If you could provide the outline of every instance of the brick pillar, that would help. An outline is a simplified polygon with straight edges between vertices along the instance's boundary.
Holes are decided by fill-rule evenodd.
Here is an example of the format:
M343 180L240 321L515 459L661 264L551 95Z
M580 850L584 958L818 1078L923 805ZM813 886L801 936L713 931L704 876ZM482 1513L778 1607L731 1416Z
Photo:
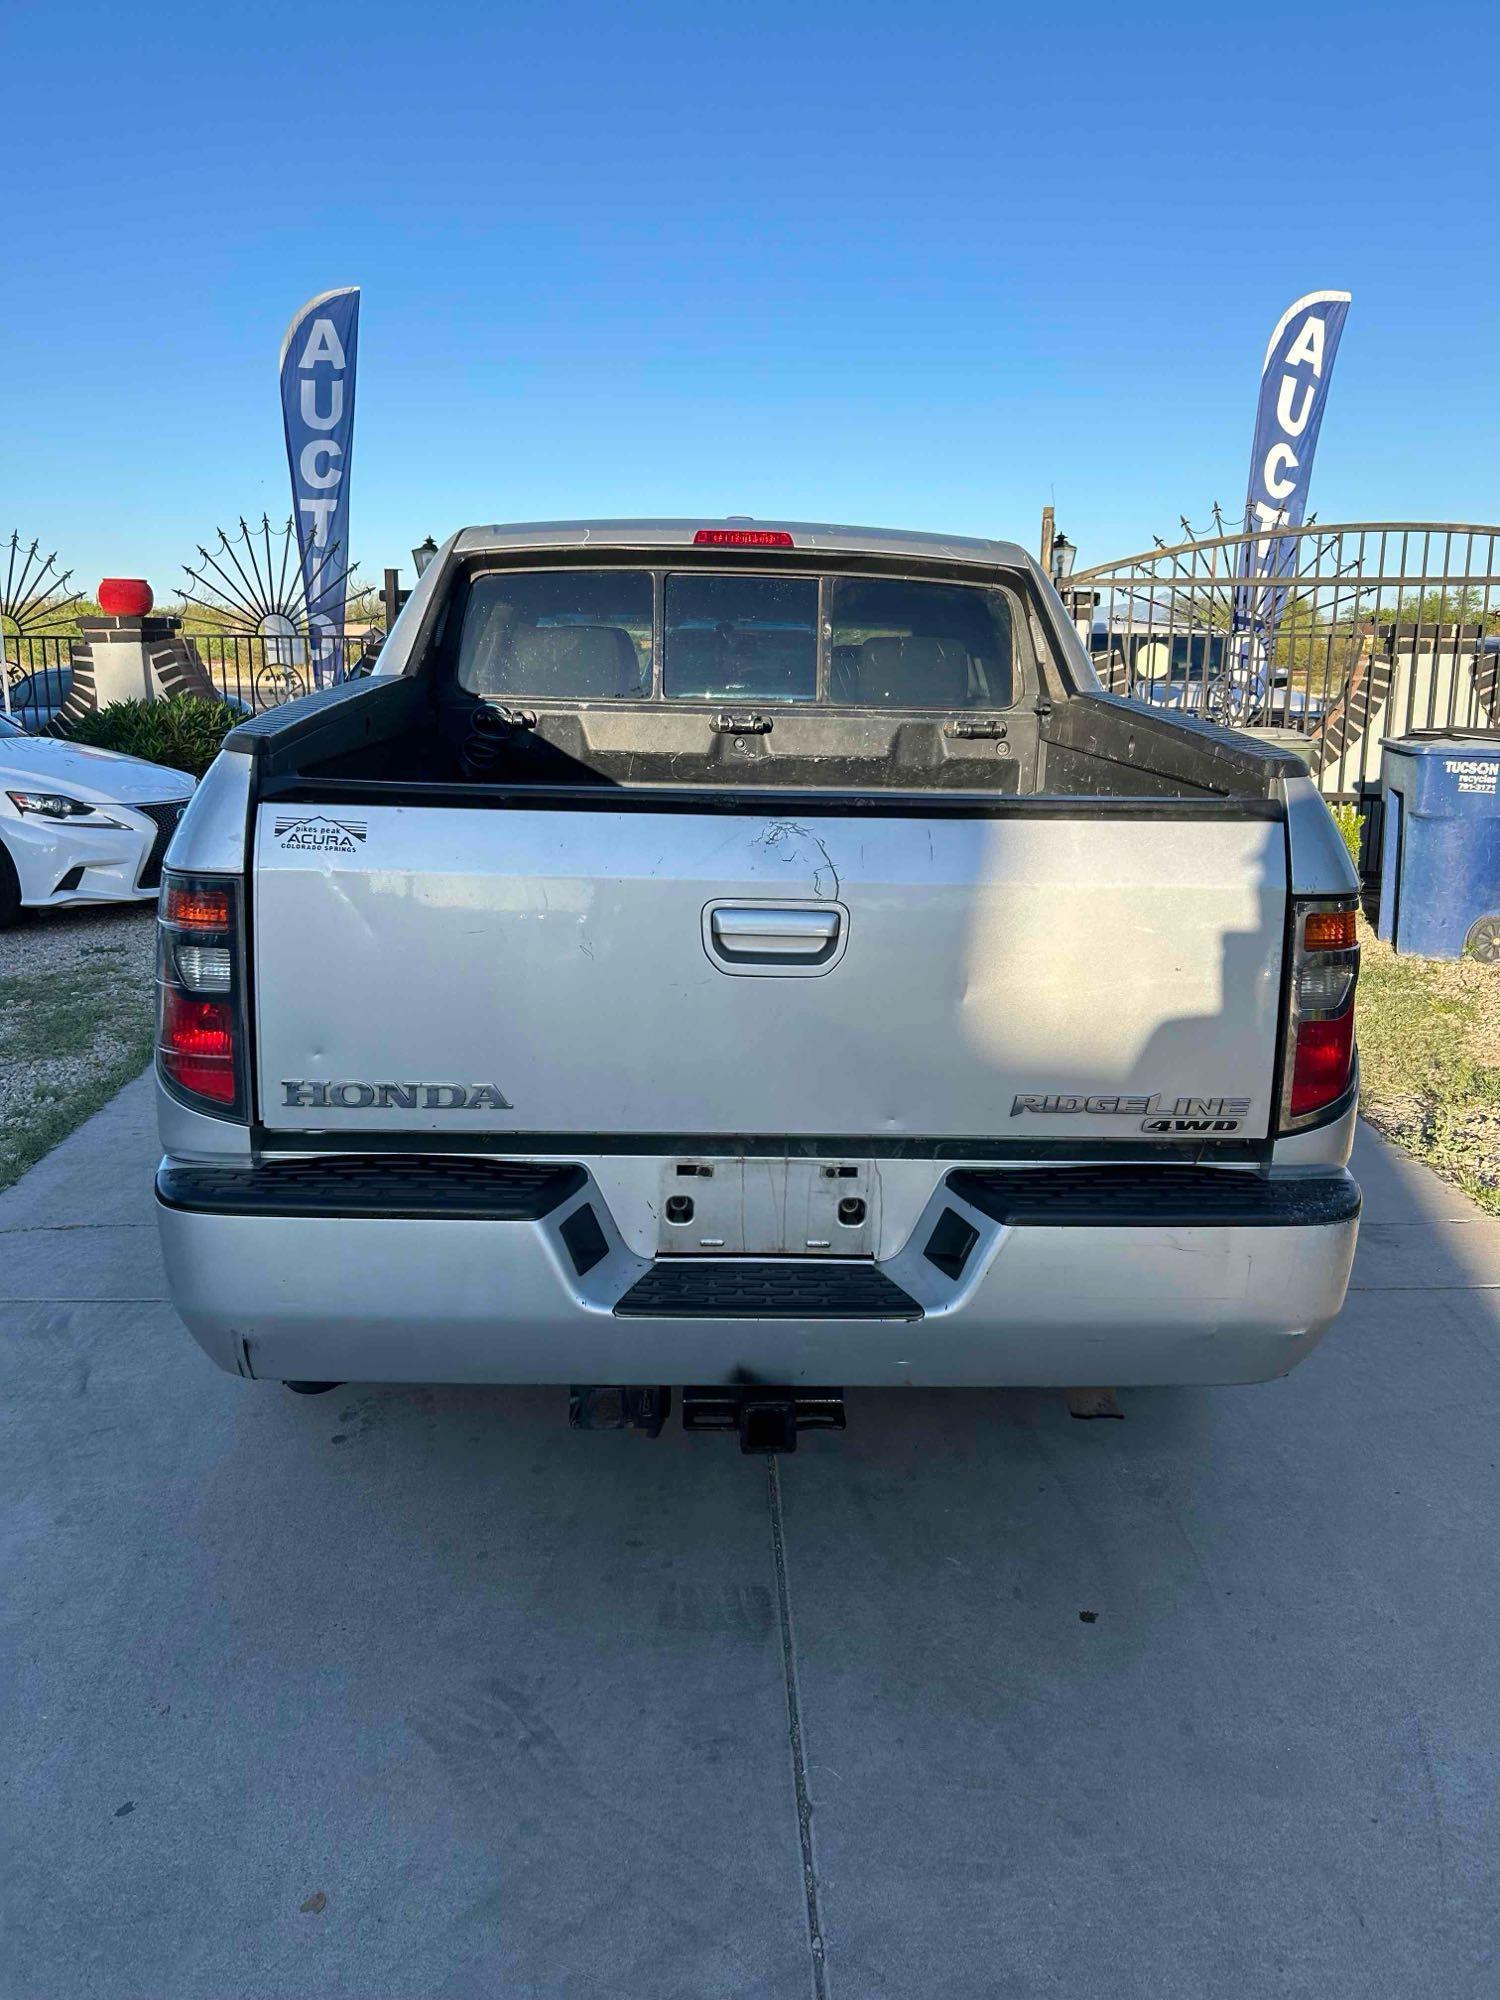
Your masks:
M100 614L78 619L82 640L73 650L72 684L58 719L67 724L85 714L128 699L152 700L183 692L213 699L218 693L192 642L180 637L180 619L149 614L136 616Z

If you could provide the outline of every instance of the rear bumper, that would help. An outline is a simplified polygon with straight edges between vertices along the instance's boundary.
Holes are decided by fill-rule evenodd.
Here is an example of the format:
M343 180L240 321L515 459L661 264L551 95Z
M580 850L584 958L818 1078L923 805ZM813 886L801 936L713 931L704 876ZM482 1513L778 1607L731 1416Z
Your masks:
M640 1254L632 1217L624 1234L591 1165L505 1162L381 1162L378 1187L323 1161L224 1170L167 1161L158 1175L159 1216L169 1284L176 1308L211 1359L232 1372L274 1379L718 1384L739 1381L934 1386L1208 1384L1265 1380L1286 1372L1311 1349L1342 1305L1355 1245L1360 1194L1348 1174L1323 1172L1272 1179L1224 1169L931 1170L932 1183L894 1253L874 1264L815 1259L656 1259ZM462 1189L446 1177L456 1163L467 1170Z

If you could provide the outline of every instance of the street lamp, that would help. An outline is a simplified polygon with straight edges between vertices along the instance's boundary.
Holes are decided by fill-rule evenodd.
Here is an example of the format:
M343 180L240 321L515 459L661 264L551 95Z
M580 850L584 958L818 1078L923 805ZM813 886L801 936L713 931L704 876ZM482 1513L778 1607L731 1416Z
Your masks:
M422 576L430 562L438 552L437 546L430 534L421 545L412 550L412 558L418 579Z
M1077 549L1060 531L1053 539L1051 554L1051 572L1054 583L1060 590L1071 574Z

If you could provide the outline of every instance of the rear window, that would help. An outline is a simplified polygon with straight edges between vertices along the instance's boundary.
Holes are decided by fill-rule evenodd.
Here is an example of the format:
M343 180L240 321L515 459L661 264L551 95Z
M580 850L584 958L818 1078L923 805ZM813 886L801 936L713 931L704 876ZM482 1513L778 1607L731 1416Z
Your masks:
M666 577L664 609L664 692L671 698L740 697L769 702L813 701L817 691L817 627L819 588L817 579L708 574L677 574Z
M1016 693L1011 602L1005 591L888 579L833 578L830 587L829 699L837 703L908 708L1007 707Z
M653 582L650 572L591 570L479 575L470 585L459 642L458 677L461 687L481 696L574 699L632 698L648 695L651 685Z
M482 572L470 580L457 641L458 685L480 698L574 701L661 699L945 710L1010 707L1024 688L1024 637L1018 635L1016 601L1008 589L887 577L780 575L746 572L588 568Z

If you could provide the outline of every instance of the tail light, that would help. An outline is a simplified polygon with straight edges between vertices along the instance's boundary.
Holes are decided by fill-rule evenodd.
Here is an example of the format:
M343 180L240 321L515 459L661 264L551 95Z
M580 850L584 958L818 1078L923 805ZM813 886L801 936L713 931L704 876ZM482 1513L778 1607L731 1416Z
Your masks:
M1354 1005L1359 963L1356 904L1353 898L1294 903L1280 1126L1283 1133L1309 1124L1346 1094L1353 1080L1355 1054Z
M238 879L168 873L164 875L158 914L158 986L157 1073L169 1093L198 1109L229 1119L247 1116L248 1088L245 1027L242 889Z

